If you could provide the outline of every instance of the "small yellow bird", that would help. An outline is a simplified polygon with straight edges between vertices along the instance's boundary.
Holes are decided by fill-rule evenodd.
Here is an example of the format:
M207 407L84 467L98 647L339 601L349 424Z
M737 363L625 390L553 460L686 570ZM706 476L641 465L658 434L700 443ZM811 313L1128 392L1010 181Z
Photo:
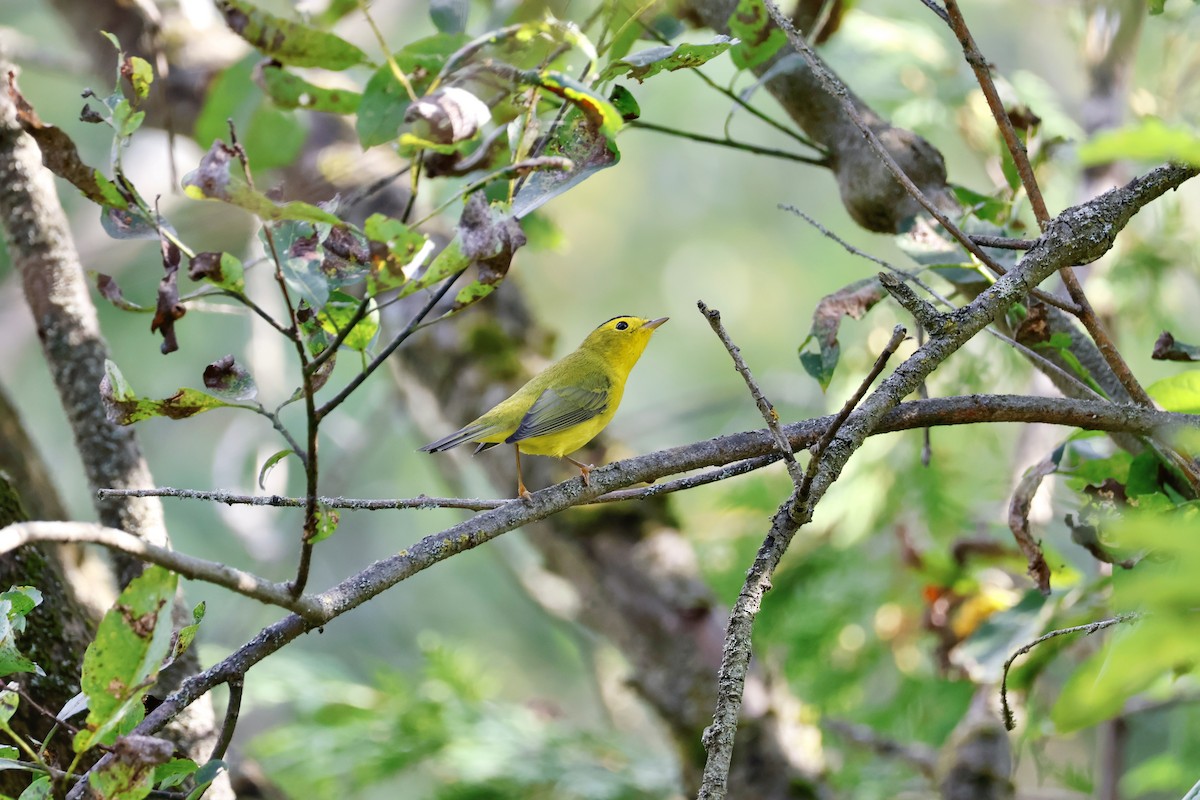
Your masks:
M465 442L478 442L475 454L505 442L515 446L519 496L527 499L530 495L522 481L520 453L564 458L579 468L586 486L593 465L584 464L568 456L591 441L612 419L620 402L628 375L642 354L655 329L667 321L666 317L650 320L629 316L617 316L605 322L588 335L578 349L544 370L509 397L461 429L419 449L431 453L447 450Z

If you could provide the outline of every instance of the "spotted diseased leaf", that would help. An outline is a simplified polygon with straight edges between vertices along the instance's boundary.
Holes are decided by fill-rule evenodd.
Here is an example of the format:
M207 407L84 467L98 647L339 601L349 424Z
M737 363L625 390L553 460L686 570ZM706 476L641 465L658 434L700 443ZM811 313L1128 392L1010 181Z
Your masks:
M340 518L339 512L331 508L323 502L319 502L316 512L316 526L310 541L311 545L323 541L333 535L337 528Z
M183 178L182 184L187 195L194 199L219 200L239 207L249 211L265 221L295 220L336 224L342 222L338 217L310 204L296 201L277 205L265 195L251 188L240 170L232 169L236 151L220 140L215 140L197 168Z
M16 692L6 688L0 688L0 723L7 723L15 713L19 706L19 696Z
M148 95L154 79L154 72L149 62L142 58L135 56L126 56L121 65L121 75L129 81L133 89L135 97L139 100L145 99Z
M450 86L441 88L431 94L422 97L408 107L403 120L410 125L415 136L440 144L451 144L471 139L491 120L491 112L487 105L472 93L459 87Z
M170 397L160 400L156 400L137 396L115 364L105 360L105 375L100 384L100 395L109 421L121 425L127 425L150 418L163 417L174 419L183 419L205 411L233 405L199 390L183 388Z
M175 661L191 647L206 612L206 603L202 601L193 608L193 623L180 628L173 640L168 663ZM156 775L156 780L160 779Z
M535 172L527 179L514 199L512 213L514 218L521 219L553 198L565 192L601 170L615 165L621 159L615 140L605 135L595 124L595 118L574 107L568 112L554 129L543 150L543 157L567 159L571 167L567 169L545 169ZM610 103L613 113L623 119L623 114Z
M58 127L43 122L20 92L16 83L15 73L10 71L8 77L8 93L17 113L17 119L23 130L33 138L41 150L43 165L56 175L68 181L90 200L100 205L126 209L130 204L115 184L96 170L83 163L76 146L69 136Z
M205 280L221 288L241 294L245 288L243 263L233 255L223 252L201 252L189 259L189 278L195 281Z
M253 400L257 395L257 387L253 378L247 370L237 363L232 355L227 355L205 367L203 374L203 383L210 393L221 399L233 402L242 402Z
M364 233L368 236L371 264L371 270L368 280L368 291L373 295L386 290L400 287L409 281L424 261L418 256L429 251L430 243L425 235L411 230L408 226L398 220L377 213L370 216L364 223Z
M362 96L357 92L342 88L327 88L318 86L287 70L277 63L269 62L259 65L254 74L255 81L280 109L301 109L343 115L355 114Z
M142 697L150 688L163 660L168 653L172 636L171 609L177 586L177 575L161 567L152 565L130 582L101 621L95 639L85 651L81 680L82 689L88 700L87 725L74 737L75 752L83 752L98 743L111 743L119 725L127 716L142 713Z
M335 291L317 316L318 324L328 333L335 337L351 322L361 303L359 299L340 291ZM362 318L357 321L342 342L342 346L354 351L365 352L379 332L379 314L372 301L370 310Z
M1155 342L1151 356L1155 360L1183 361L1188 362L1200 361L1200 347L1177 341L1170 332L1164 331Z
M125 298L122 291L116 281L109 275L102 273L92 273L95 279L97 291L107 300L115 306L123 310L134 312L147 312L151 309L132 302Z
M102 228L111 238L119 240L134 239L154 239L159 237L160 233L153 220L144 212L135 205L131 205L127 208L121 208L113 206L106 206L101 209L100 219Z
M506 275L516 250L526 244L526 238L516 218L494 206L490 206L481 190L470 194L460 218L458 239L463 257L478 268L478 278L458 294L450 313L456 312L491 293Z
M589 87L561 73L553 71L543 71L530 76L533 83L571 103L583 113L596 131L615 148L615 137L623 126L622 116L609 100Z
M703 44L686 43L648 48L628 55L609 64L600 77L603 82L622 75L642 82L664 71L697 68L728 50L740 40L725 35L717 35L711 42Z
M356 46L333 34L315 29L283 18L262 10L244 0L217 0L216 5L223 15L230 29L266 55L284 64L306 67L318 67L334 71L339 71L368 61L366 54Z
M739 0L738 5L727 21L730 33L739 40L729 53L734 64L739 69L751 69L769 60L786 42L786 34L772 23L762 0Z
M168 740L155 737L138 735L119 736L111 749L113 758L90 773L88 782L100 798L120 798L124 800L139 800L149 794L153 787L157 767L171 760L175 746Z
M376 70L365 86L357 117L356 128L362 146L366 148L396 139L412 99L393 72L390 64L385 63ZM393 54L393 59L417 95L424 94L451 54L458 51L470 38L462 34L439 33L413 42Z
M800 359L805 371L817 380L823 391L828 388L840 356L840 346L837 337L842 318L848 316L859 320L878 302L888 295L878 278L873 277L859 281L823 298L814 310L812 324L809 334L800 346ZM806 352L807 345L814 340L817 346L817 353Z
M186 307L179 302L177 278L181 255L177 246L163 237L160 248L165 273L159 284L156 309L151 325L151 332L161 331L163 339L161 351L164 355L178 350L178 344L173 324L186 313Z

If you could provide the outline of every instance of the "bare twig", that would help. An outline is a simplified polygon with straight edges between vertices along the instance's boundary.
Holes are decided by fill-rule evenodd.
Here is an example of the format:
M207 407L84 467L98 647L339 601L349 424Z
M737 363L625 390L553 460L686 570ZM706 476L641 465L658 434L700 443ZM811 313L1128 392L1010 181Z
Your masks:
M35 542L92 543L134 556L140 560L162 566L190 579L208 582L271 605L276 605L307 617L319 612L309 598L296 598L288 593L286 585L268 581L258 576L218 562L209 561L151 544L138 537L120 530L92 523L74 522L23 522L0 529L0 553L8 552L23 545Z
M981 246L998 249L1019 250L1029 250L1036 244L1036 240L1024 239L1015 239L1006 237L972 234L971 239Z
M693 141L725 147L751 153L822 167L828 166L828 159L824 157L808 156L731 139L714 137L656 124L639 119L629 123L628 127L654 131Z
M1005 728L1010 731L1014 729L1015 723L1012 711L1008 703L1007 692L1007 680L1010 669L1014 661L1019 657L1027 653L1039 644L1062 635L1078 633L1091 634L1117 624L1137 619L1141 614L1136 612L1129 612L1111 618L1090 623L1051 631L1018 649L1004 663L1000 695Z
M244 686L244 675L231 676L226 682L229 690L229 696L226 711L219 738L209 758L210 761L223 759L231 742L239 718Z
M887 362L906 337L907 331L902 325L896 325L889 340L853 395L846 402L823 433L821 438L813 449L813 454L805 473L802 483L799 487L800 501L806 501L812 487L812 481L816 475L820 460L854 409L865 395L871 384L881 373Z
M781 430L778 414L757 383L741 355L740 350L732 341L722 323L719 311L708 307L703 301L698 301L697 305L729 354L737 371L742 377L763 418L784 462L787 470L797 488L802 484L803 473L793 454L790 444Z

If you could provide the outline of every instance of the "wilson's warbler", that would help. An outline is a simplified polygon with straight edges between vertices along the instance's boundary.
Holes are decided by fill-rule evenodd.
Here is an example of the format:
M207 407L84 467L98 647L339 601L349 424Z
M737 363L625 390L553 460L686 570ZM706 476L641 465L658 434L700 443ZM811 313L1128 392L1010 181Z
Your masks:
M564 458L579 468L586 486L593 465L584 464L567 455L586 445L612 420L621 399L628 375L643 352L654 330L667 321L666 317L650 320L629 316L617 316L605 322L588 335L578 349L544 370L509 397L461 429L419 449L431 453L449 449L465 442L478 442L475 454L505 442L515 445L519 495L525 499L530 496L524 484L520 464L520 453Z

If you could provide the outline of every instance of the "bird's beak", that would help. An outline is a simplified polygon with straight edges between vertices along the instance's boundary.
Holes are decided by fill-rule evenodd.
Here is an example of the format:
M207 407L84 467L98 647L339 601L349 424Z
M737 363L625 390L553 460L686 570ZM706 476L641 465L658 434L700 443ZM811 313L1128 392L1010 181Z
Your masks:
M644 329L652 330L660 326L664 323L668 321L669 317L662 317L644 323L641 327Z

